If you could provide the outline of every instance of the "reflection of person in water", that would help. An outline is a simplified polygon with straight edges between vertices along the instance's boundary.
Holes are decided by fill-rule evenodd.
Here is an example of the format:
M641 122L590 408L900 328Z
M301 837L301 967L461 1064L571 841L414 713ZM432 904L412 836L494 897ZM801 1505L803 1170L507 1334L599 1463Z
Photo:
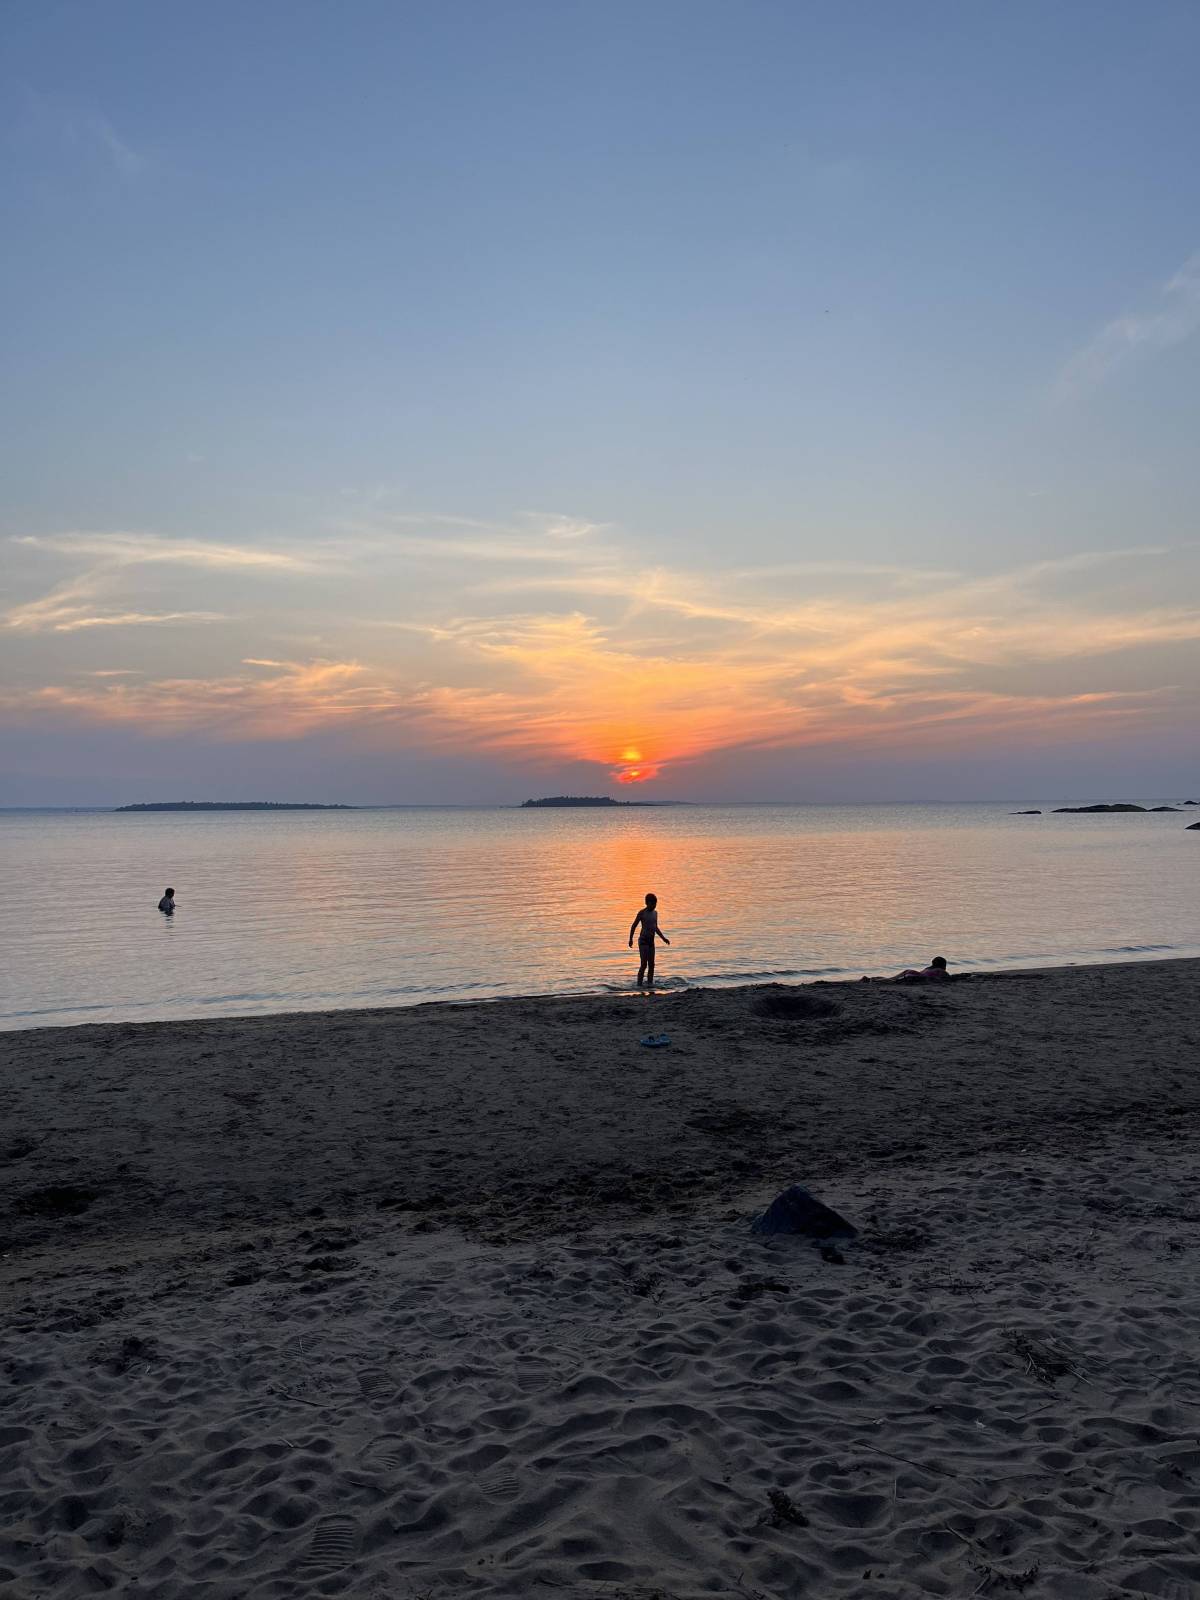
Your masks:
M175 911L174 889L168 886L158 904L158 909L165 914L172 915Z

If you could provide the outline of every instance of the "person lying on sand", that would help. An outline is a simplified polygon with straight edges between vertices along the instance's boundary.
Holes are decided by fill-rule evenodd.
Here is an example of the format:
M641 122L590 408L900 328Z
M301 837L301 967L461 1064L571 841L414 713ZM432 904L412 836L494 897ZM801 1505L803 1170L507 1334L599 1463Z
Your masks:
M917 982L930 980L937 981L948 980L950 976L946 959L941 956L935 956L926 968L920 970L909 968L892 977L865 977L860 981L903 983Z
M646 893L644 908L637 913L629 931L629 947L632 948L635 931L637 932L640 963L636 983L640 987L645 979L653 986L655 961L655 937L661 938L667 946L671 942L658 926L657 897L652 893Z

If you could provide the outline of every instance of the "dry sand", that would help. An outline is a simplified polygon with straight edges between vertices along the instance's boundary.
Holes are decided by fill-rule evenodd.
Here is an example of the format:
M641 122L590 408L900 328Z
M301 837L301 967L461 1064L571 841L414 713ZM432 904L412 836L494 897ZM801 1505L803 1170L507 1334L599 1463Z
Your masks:
M1200 1236L1198 963L1177 961L1012 975L920 988L843 985L732 990L28 1032L0 1037L0 1577L3 1600L112 1594L203 1597L607 1596L611 1600L877 1595L1190 1596L1200 1591ZM752 1237L747 1220L780 1186L804 1180L863 1229L838 1264L800 1240ZM795 998L835 1006L827 1015L774 1015ZM639 1035L663 1028L671 1048L642 1050Z

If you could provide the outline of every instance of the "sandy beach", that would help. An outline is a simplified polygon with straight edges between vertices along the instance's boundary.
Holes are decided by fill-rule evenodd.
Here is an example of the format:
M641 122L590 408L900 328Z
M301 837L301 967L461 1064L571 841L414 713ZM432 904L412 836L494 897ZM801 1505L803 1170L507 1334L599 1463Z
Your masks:
M1200 1581L1200 1334L1199 961L1167 961L982 976L934 987L826 984L43 1030L0 1035L0 1593L15 1600L92 1595L243 1597L603 1596L618 1600L865 1595L1189 1596ZM835 1262L801 1239L754 1237L748 1222L786 1184L803 1181L862 1230ZM638 1039L662 1031L671 1045L650 1051Z

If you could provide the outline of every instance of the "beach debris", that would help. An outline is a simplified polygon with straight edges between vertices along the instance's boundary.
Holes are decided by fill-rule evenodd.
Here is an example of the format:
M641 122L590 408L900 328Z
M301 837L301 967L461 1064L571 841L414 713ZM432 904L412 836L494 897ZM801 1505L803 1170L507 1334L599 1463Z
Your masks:
M1071 1355L1061 1345L1047 1337L1037 1338L1019 1329L1007 1327L1003 1334L1005 1341L1016 1356L1024 1362L1026 1373L1035 1377L1039 1382L1053 1384L1061 1377L1072 1376L1081 1381L1086 1377Z
M1028 1568L1019 1570L1005 1569L995 1564L990 1552L981 1544L948 1524L942 1524L943 1530L959 1540L965 1548L975 1553L969 1559L971 1567L981 1580L973 1595L991 1591L998 1588L1023 1592L1037 1580L1040 1574L1040 1564L1036 1562Z
M616 1263L617 1269L621 1274L629 1291L636 1296L658 1300L660 1286L663 1281L662 1275L654 1271L640 1272L634 1263L622 1261Z
M927 1248L933 1241L928 1231L915 1224L902 1224L893 1228L877 1229L864 1237L862 1243L867 1250L879 1253L915 1251Z
M761 1278L740 1281L734 1290L735 1298L744 1301L755 1299L768 1292L787 1294L792 1290L790 1285L777 1279Z
M94 1347L90 1353L90 1360L95 1365L103 1367L114 1376L122 1376L135 1366L147 1366L159 1356L158 1347L152 1339L144 1339L136 1335L129 1335L122 1339L105 1341Z
M798 1234L815 1240L850 1239L857 1236L857 1228L814 1196L803 1186L795 1185L779 1194L761 1216L752 1223L751 1231L757 1234Z
M669 1035L665 1034L659 1034L657 1035L647 1035L640 1038L640 1044L645 1047L652 1048L657 1048L669 1046L671 1042Z
M759 1525L775 1528L791 1526L807 1527L809 1519L785 1491L778 1489L767 1490L768 1510L759 1518Z

